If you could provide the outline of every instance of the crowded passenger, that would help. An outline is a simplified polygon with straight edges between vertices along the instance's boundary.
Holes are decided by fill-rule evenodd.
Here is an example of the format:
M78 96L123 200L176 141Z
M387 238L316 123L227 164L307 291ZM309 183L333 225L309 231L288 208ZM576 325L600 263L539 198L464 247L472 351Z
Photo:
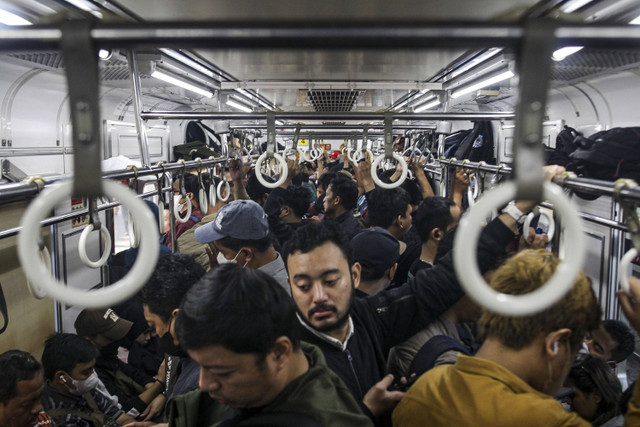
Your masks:
M607 362L613 367L617 364L627 359L633 353L635 346L635 339L633 334L628 326L622 322L617 320L604 320L597 329L589 332L585 338L584 342L590 354Z
M176 179L173 184L173 189L174 195L173 199L174 205L174 212L178 212L184 222L175 217L175 238L177 239L186 231L202 220L202 214L200 210L199 191L200 190L197 176L190 174L185 174L182 178ZM171 235L169 232L168 237L167 246L172 247ZM188 203L191 202L191 211L189 217L185 218L188 212ZM189 202L185 199L189 198ZM186 198L184 196L186 193Z
M42 365L30 354L19 350L10 350L0 354L0 426L4 427L45 426L51 426L52 422L48 415L42 411L40 400L44 390L45 384Z
M582 272L567 295L554 305L537 314L519 317L504 316L485 310L480 321L483 343L475 357L459 356L455 365L442 366L427 372L414 384L393 414L394 424L400 427L429 425L438 426L505 425L543 425L586 426L590 424L575 413L566 412L560 403L552 397L562 386L585 334L599 325L601 311L588 279ZM491 284L496 291L511 294L523 294L535 290L548 281L561 261L545 250L528 250L514 256L494 273ZM640 327L640 311L628 301L622 305L625 312L636 325ZM640 280L634 292L640 291Z
M175 399L170 411L170 424L178 427L209 425L238 426L245 425L312 426L367 426L371 424L343 383L326 365L322 353L316 347L300 342L300 326L296 320L296 311L290 297L275 280L259 270L243 269L235 265L223 265L208 274L188 292L180 308L176 328L180 342L201 367L200 390Z
M197 229L195 233L196 239L203 244L208 244L215 254L220 253L228 260L250 268L259 269L274 278L284 289L288 290L287 279L287 273L282 258L274 247L270 237L267 216L263 209L256 203L250 200L236 200L220 209L213 221Z
M179 311L179 304L186 293L205 273L204 269L189 256L184 254L172 254L161 257L152 275L139 294L140 299L143 305L144 314L150 328L154 329L159 339L160 346L165 355L165 360L160 372L164 371L164 377L157 378L164 387L164 397L154 402L145 415L146 418L154 418L160 415L164 410L166 403L176 396L187 392L197 387L199 376L199 365L190 358L182 348L175 332L175 319Z
M121 361L118 356L118 350L134 323L119 317L112 309L102 309L94 310L84 309L77 317L74 325L78 334L87 339L99 350L94 369L109 393L117 397L122 409L128 414L134 418L145 412L149 404L163 392L164 384L145 373Z
M400 256L400 245L396 238L383 228L377 227L372 227L361 232L354 237L350 243L353 256L353 262L357 262L361 266L360 281L355 290L356 297L365 297L370 295L374 295L386 288L392 283L398 266L397 262Z
M52 336L46 340L42 357L42 362L46 384L41 400L42 406L53 421L54 425L61 425L85 427L92 427L98 424L105 426L113 426L122 425L135 421L127 415L111 400L96 389L99 383L99 379L94 369L99 352L89 341L75 334L61 333Z
M336 178L332 179L324 195L323 203L324 209L324 220L330 220L340 224L348 240L352 238L364 228L353 215L352 211L356 206L358 195L358 189L356 184L352 179L339 174Z

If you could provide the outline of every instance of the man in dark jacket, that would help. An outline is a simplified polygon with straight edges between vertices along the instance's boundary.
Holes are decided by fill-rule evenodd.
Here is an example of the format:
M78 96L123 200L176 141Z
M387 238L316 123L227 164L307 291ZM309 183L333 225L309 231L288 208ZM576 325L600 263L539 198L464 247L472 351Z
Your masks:
M361 265L352 262L349 245L340 229L330 223L308 224L297 230L284 249L292 296L298 308L298 317L304 327L302 339L321 348L329 365L341 378L374 419L382 423L404 393L386 390L393 383L393 376L386 374L386 358L390 348L406 339L436 319L462 297L463 293L453 271L452 254L448 254L437 267L417 273L416 277L400 287L384 290L373 296L354 299L354 290L360 280ZM481 271L489 267L494 259L502 254L506 245L514 238L517 221L505 212L483 230L479 246L479 264ZM523 212L530 210L531 204L519 202L517 207Z
M350 240L363 229L362 225L354 217L352 211L356 206L358 195L358 190L356 182L345 175L339 174L331 182L325 193L324 200L324 204L325 220L332 220L340 224L348 240Z

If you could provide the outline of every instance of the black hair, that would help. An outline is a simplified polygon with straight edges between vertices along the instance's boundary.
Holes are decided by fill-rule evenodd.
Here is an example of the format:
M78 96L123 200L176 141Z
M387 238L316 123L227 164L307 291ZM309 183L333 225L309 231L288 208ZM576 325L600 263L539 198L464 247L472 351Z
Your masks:
M264 199L264 195L270 193L271 189L264 186L259 182L254 173L248 177L246 189L247 193L251 199L262 206ZM263 175L263 177L267 182L272 183L276 181L273 178Z
M635 348L635 339L633 334L628 326L622 322L617 320L604 320L602 324L604 328L619 345L612 351L613 362L620 363L629 357Z
M176 331L182 348L189 350L219 345L235 353L255 353L261 361L273 347L278 337L285 336L292 341L294 349L299 348L300 338L300 324L296 317L296 308L290 296L277 281L262 271L254 269L244 269L232 262L217 267L204 276L201 281L191 288L182 302L176 322Z
M38 372L42 371L42 367L38 361L29 353L19 350L10 350L0 354L0 403L5 403L15 397L17 392L17 382L22 381L33 379Z
M424 199L418 207L413 217L413 224L417 231L422 243L428 242L432 229L439 228L444 232L449 225L454 221L450 211L451 207L456 205L453 201L447 198L439 196L432 196Z
M203 172L202 175L202 180L204 188L207 193L207 198L208 196L208 191L210 190L210 186L214 184L214 190L218 188L217 187L220 182L221 181L219 177L215 175L211 175L211 174L207 172Z
M186 193L193 193L193 199L200 205L199 198L199 187L198 180L197 176L193 174L188 173L184 175L184 185ZM177 178L176 181L180 181Z
M139 297L142 303L148 306L149 311L157 315L165 322L170 321L172 311L179 307L180 302L190 287L200 280L206 272L203 267L199 264L190 255L179 253L165 254L160 258L152 275L140 292Z
M309 208L311 195L310 191L306 188L301 187L297 186L289 186L283 196L283 205L290 207L293 211L295 216L300 218L305 215Z
M399 216L404 216L407 211L410 201L408 193L402 188L388 189L376 188L367 196L368 207L367 220L370 226L376 226L388 229Z
M309 181L309 174L304 172L301 172L292 177L291 182L292 184L296 186L300 186L304 183L308 183Z
M358 188L356 182L352 179L345 176L338 175L329 183L334 197L340 197L340 204L345 210L349 211L356 207L358 196Z
M382 270L381 272L379 268L369 268L361 264L360 280L367 282L376 281L382 278L384 274L388 269Z
M336 177L336 173L334 172L327 172L319 177L317 183L317 187L322 186L323 189L326 193L326 191L332 180Z
M596 417L607 414L602 421L607 421L620 413L619 403L622 393L621 385L619 381L608 363L603 360L589 354L578 356L568 375L567 379L572 383L573 387L578 389L588 396L597 390L600 394L602 398L598 406L598 412Z
M63 371L70 375L78 363L88 363L99 356L99 351L93 344L86 339L75 334L63 333L59 333L50 336L45 342L44 349L42 356L42 363L44 370L44 375L47 380L52 380L56 372Z
M254 248L259 252L264 252L270 248L273 244L269 235L265 237L260 239L251 240L245 239L239 239L227 236L222 238L218 240L219 243L228 248L233 250L238 251L243 247L250 247Z
M439 243L434 260L434 264L437 264L447 253L453 249L454 242L457 229L457 226L444 234Z
M329 242L335 244L341 251L350 267L352 263L352 258L350 242L339 223L331 221L316 223L308 223L296 229L290 238L284 245L282 255L286 267L289 256L297 252L305 254Z

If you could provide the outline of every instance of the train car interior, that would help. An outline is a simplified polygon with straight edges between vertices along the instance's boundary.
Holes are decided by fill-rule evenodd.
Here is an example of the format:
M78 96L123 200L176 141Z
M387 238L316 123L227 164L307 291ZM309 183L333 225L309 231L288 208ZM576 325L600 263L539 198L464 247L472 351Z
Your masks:
M611 144L607 148L581 147L586 156L558 182L563 191L550 194L538 170L567 150L567 134L588 139L618 128L640 130L640 0L495 0L299 1L43 0L0 0L0 93L3 99L0 115L0 281L5 329L0 336L0 352L17 347L39 357L45 338L55 332L75 332L74 321L83 307L98 308L133 296L151 273L157 257L152 241L166 229L162 218L153 222L137 200L146 199L168 212L169 236L176 232L172 178L206 172L225 180L224 163L239 158L268 186L278 186L286 173L286 159L293 156L311 162L332 154L357 163L370 156L373 176L380 188L394 188L405 179L412 179L411 163L421 164L437 195L448 196L456 169L465 168L471 181L465 202L464 248L455 254L465 290L484 282L472 262L481 222L515 196L539 200L537 227L550 236L550 250L589 277L606 319L623 319L616 294L622 277L640 276L638 204L640 200L640 138L633 145ZM139 261L125 278L111 278L107 261L120 252L139 245ZM548 305L532 299L502 303L489 293L487 304L504 314L517 315L539 311ZM616 371L623 385L633 382L640 369L640 346ZM395 183L381 182L377 173L397 168L401 176ZM464 158L459 143L470 133L475 135Z

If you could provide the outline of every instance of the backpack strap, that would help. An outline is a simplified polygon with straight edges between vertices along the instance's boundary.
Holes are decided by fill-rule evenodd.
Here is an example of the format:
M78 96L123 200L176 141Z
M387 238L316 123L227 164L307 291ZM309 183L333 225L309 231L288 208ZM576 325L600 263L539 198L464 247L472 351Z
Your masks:
M188 218L191 220L196 224L200 222L200 219L193 215L192 215Z
M466 355L470 355L470 354L463 344L451 337L444 335L437 335L428 340L417 353L411 364L410 369L411 374L416 373L418 376L431 369L434 367L435 362L440 355L447 351L454 350Z

